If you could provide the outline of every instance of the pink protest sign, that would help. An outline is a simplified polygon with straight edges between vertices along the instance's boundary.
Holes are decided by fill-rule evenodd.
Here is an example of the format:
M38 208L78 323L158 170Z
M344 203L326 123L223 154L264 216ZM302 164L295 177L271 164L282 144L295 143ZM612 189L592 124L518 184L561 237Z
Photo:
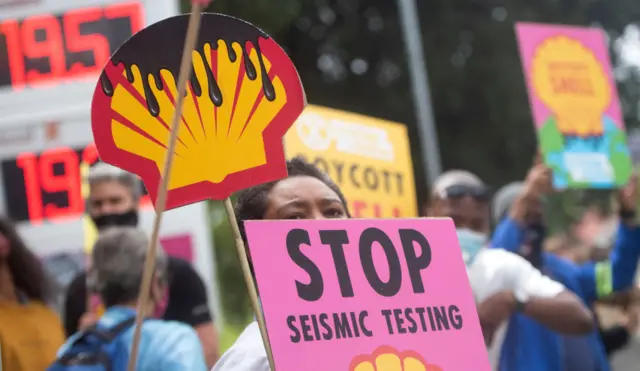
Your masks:
M277 371L445 371L489 371L490 367L472 294L457 239L453 222L449 219L353 220L278 221L252 221L245 223L249 246L270 341Z
M594 28L559 26L525 23L518 23L516 29L522 62L528 87L530 104L542 154L546 164L553 168L553 183L556 188L610 188L626 184L632 172L632 164L628 147L621 110L612 74L605 35L602 30Z

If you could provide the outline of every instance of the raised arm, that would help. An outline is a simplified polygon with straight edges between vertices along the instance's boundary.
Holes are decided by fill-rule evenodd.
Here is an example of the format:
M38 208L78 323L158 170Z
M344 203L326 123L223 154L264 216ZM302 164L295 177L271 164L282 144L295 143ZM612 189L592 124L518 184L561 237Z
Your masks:
M620 222L618 226L616 239L609 259L601 262L590 262L580 267L580 282L585 292L588 303L616 292L628 290L633 284L637 269L638 261L640 257L640 228L636 220L636 204L638 190L637 177L634 175L627 185L618 191L618 199L620 206Z
M492 246L496 248L500 248L517 253L524 241L525 235L526 218L528 214L537 204L542 194L546 193L549 189L550 185L550 169L543 164L539 163L531 168L526 178L521 192L511 206L506 217L499 222L492 237Z

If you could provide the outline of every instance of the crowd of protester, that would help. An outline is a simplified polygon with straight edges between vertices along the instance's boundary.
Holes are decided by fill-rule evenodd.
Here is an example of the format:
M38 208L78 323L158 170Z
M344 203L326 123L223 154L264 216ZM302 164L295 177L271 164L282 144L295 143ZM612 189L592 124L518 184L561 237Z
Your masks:
M582 224L555 236L549 236L543 209L544 198L552 191L550 168L536 162L523 182L511 183L493 195L479 177L464 170L451 170L441 175L431 187L431 196L423 211L427 217L451 217L455 223L492 368L501 371L610 371L609 356L626 346L637 330L639 296L634 281L640 253L640 231L636 216L638 189L636 176L615 194L618 206L616 218L584 217ZM141 184L135 176L103 163L90 169L87 211L100 232L86 271L76 277L66 290L66 300L62 319L48 306L54 290L38 258L28 249L10 220L0 219L0 371L63 371L89 363L108 363L112 370L125 370L133 340L136 309L143 311L147 318L142 325L137 371L178 370L269 371L268 359L256 321L249 324L236 341L219 359L217 334L203 281L189 263L158 250L148 306L137 308L148 242L146 234L137 228ZM287 162L288 178L241 191L236 200L236 215L244 238L242 223L247 220L275 219L350 219L347 201L339 188L326 174L298 157ZM620 308L624 320L606 328L601 325L596 308L604 304ZM91 299L95 294L103 308L94 308ZM615 233L606 233L606 227L617 223Z

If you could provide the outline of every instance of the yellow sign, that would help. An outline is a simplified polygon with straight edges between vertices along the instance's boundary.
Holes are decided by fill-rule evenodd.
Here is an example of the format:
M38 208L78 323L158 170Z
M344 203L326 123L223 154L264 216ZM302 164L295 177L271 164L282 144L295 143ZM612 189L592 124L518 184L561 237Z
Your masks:
M309 105L285 137L285 151L288 158L300 155L327 173L340 186L346 197L353 217L365 218L416 217L417 213L414 178L407 131L404 125L365 116L332 109Z

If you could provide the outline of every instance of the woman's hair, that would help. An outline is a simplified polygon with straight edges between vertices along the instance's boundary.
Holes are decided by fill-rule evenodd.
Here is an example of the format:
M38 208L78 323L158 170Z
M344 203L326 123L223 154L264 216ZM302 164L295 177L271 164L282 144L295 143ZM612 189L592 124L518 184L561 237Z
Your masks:
M268 196L273 187L279 182L275 181L243 190L238 195L236 200L235 213L242 238L246 242L246 236L243 223L247 220L262 220L268 206ZM288 178L299 176L306 176L315 178L319 180L336 193L344 206L348 216L349 214L346 201L339 187L332 181L328 175L301 157L296 157L286 162L288 174Z
M43 265L36 255L29 250L11 221L5 217L0 216L0 233L8 240L9 246L9 253L7 259L8 266L13 277L15 287L21 294L26 295L29 299L36 300L46 303L53 299L53 287L45 272Z

